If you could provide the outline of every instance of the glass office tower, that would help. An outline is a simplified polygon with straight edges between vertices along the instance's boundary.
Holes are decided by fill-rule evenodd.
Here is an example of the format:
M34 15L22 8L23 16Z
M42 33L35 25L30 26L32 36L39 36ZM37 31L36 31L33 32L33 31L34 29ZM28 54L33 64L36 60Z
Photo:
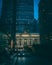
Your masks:
M16 5L16 25L17 23L16 31L21 33L25 32L25 31L29 33L30 32L32 31L30 31L32 27L33 29L33 21L35 24L34 19L34 7L33 0L17 0ZM32 26L31 27L31 25L32 25Z

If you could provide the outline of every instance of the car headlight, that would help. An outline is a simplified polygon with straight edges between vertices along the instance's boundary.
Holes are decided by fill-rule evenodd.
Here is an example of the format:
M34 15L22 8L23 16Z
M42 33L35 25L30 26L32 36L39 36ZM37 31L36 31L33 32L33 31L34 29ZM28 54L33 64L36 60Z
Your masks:
M25 55L24 52L23 55Z
M20 53L17 54L20 55Z

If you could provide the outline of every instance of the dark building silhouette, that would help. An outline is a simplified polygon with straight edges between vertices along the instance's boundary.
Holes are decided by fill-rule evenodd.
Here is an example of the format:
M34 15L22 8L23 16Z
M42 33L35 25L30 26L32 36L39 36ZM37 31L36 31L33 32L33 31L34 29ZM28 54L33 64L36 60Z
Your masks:
M40 0L39 7L39 17L40 29L40 40L41 44L44 43L42 44L50 43L48 44L52 43L52 29L51 31L52 25L52 0Z
M2 13L1 18L1 22L3 26L0 27L4 28L2 30L4 29L6 34L8 32L10 35L12 30L11 27L12 29L13 17L13 5L12 0L3 0L2 3Z
M2 32L7 35L9 36L7 37L11 38L9 39L14 41L15 39L15 35L16 31L15 33L16 27L15 28L16 24L15 26L16 22L15 23L16 19L16 16L15 18L16 14L16 9L15 11L16 7L15 9L16 5L16 0L15 1L14 3L14 0L3 0L2 3L2 8L1 19L0 26L1 24L0 28L0 32Z

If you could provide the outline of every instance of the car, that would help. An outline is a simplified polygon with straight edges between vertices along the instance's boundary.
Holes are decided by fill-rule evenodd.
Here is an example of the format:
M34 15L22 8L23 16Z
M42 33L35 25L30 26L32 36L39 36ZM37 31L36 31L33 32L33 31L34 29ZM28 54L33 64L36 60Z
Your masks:
M26 55L26 52L24 51L18 51L17 54L17 56L21 56L21 57Z

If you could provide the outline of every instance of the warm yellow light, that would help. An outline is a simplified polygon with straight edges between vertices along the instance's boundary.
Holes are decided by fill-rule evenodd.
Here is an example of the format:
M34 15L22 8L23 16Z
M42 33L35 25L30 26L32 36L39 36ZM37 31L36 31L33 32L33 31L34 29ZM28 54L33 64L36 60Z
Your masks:
M20 36L24 37L28 37L29 35L26 34L25 36L25 34Z
M34 37L37 36L41 36L39 35L30 35Z
M33 37L39 37L41 35L37 34L29 34L31 35L27 34L23 34L19 35L21 34L16 34L16 36L28 37L32 36Z
M16 34L16 36L21 36L18 34Z
M11 40L11 48L13 48L13 40Z

